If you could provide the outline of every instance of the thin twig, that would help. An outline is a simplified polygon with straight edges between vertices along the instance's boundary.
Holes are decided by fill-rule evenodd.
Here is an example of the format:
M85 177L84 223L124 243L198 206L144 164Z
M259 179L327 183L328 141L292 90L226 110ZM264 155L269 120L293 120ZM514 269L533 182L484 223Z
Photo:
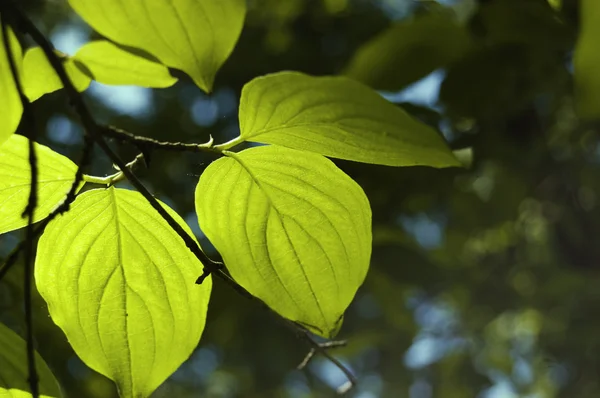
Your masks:
M314 356L314 354L317 352L312 348L311 348L300 364L297 367L298 370L303 370L309 363Z
M61 81L69 99L80 119L86 132L96 144L123 173L129 181L144 197L148 202L183 240L186 245L204 266L204 272L200 279L204 279L212 272L221 268L223 264L212 260L200 249L196 242L158 202L130 169L126 165L122 159L116 154L106 142L103 136L103 129L96 122L80 94L76 89L67 74L62 62L55 52L52 43L46 38L26 15L12 1L9 6L10 10L19 21L19 25L41 48Z
M38 168L35 144L37 133L37 127L35 121L35 117L28 99L25 95L21 83L14 56L13 49L10 44L8 23L4 17L1 21L2 27L3 45L6 52L13 80L21 101L23 109L23 121L27 124L26 132L28 139L28 143L30 174L30 191L27 205L22 213L22 217L27 217L26 236L25 243L23 284L26 338L26 356L28 368L28 379L31 395L35 398L39 398L39 382L36 367L32 302L32 275L34 255L34 214L37 206L38 174Z
M82 97L75 88L67 75L62 63L53 50L53 46L24 13L13 4L11 10L18 18L23 28L41 48L62 82L67 94L79 117L86 132L111 160L120 169L130 182L146 199L151 205L180 236L184 241L186 245L196 256L204 266L204 273L198 278L197 283L201 283L209 274L213 273L232 287L243 296L254 300L260 303L269 311L275 314L277 319L282 321L296 332L316 352L324 356L335 365L347 376L349 381L342 389L347 390L356 384L356 380L352 373L339 361L327 353L327 349L321 346L310 336L310 332L300 325L281 317L261 300L253 296L245 289L224 272L222 268L223 264L209 259L200 249L194 240L187 233L160 205L135 175L107 144L103 137L110 135L115 138L115 129L110 129L113 133L107 133L106 129L96 123ZM164 149L169 147L173 150L178 146L180 151L183 146L169 144L164 146L159 142L149 143L145 139L143 145L150 145L154 147ZM124 134L118 134L120 138L139 145L139 141L133 140L132 135ZM203 150L209 150L214 149L210 141Z
M324 346L320 343L317 342L311 337L310 332L300 325L294 322L297 329L301 331L300 337L311 346L311 351L315 351L311 356L309 351L310 358L306 359L307 364L315 353L320 354L332 363L342 371L348 380L348 382L337 389L338 394L344 394L357 385L357 379L349 369L336 358L331 355L327 350L335 346L342 346L348 343L345 341L331 341L329 346Z
M342 371L349 381L337 389L339 394L344 394L358 384L356 378L349 369L329 353L327 349L346 345L348 341L331 341L323 343L319 343L312 338L310 332L303 326L297 323L282 317L278 314L270 307L260 299L249 293L244 287L240 285L222 270L219 270L213 274L228 283L237 292L244 297L258 303L262 309L272 314L295 334L300 339L309 345L310 349L309 354L311 358L305 359L307 363L317 353L322 355Z
M347 340L343 340L337 341L330 341L322 343L318 343L319 347L320 347L326 350L327 349L346 346L347 344ZM298 370L302 370L306 367L317 352L315 348L311 348L301 363L297 367Z
M38 223L33 233L35 238L42 234L46 226L55 218L68 210L71 204L76 198L78 189L83 180L84 172L84 168L88 166L93 146L93 142L86 138L81 157L78 163L78 168L73 182L70 189L62 203L43 220ZM25 240L20 242L18 246L12 251L0 269L0 281L2 281L6 274L16 262L19 256L26 246L27 240Z
M115 185L117 182L122 181L125 177L123 172L119 170L118 172L111 175L105 177L101 177L86 175L84 177L84 181L95 184L110 186ZM127 168L132 169L132 170L142 161L144 161L144 154L140 153L130 162L126 164ZM114 167L117 169L119 167Z
M2 281L5 276L8 272L16 263L20 254L24 251L28 243L27 238L18 244L12 251L7 258L4 263L0 268L0 281ZM48 219L44 219L44 220L40 222L34 230L34 236L36 237L40 235L45 227L48 223Z
M213 145L214 141L211 135L208 142L201 144L192 143L172 142L160 141L147 137L135 135L129 132L113 126L100 126L102 133L105 137L109 137L122 142L126 142L136 146L143 152L150 149L157 150L184 152L206 152L221 153L221 151L214 149Z
M29 274L26 280L25 286L29 285L29 290L24 292L25 298L30 297L25 303L27 331L27 357L29 373L28 380L30 384L31 393L33 397L39 397L38 380L35 365L35 353L33 345L33 323L31 307L31 263L33 259L28 257L28 253L32 254L33 250L31 246L34 239L41 235L47 225L55 218L68 210L71 204L75 199L80 185L83 179L83 170L88 165L93 147L93 143L88 139L86 139L75 177L70 189L62 203L34 228L30 228L32 222L30 221L27 228L32 230L27 236L11 253L3 265L0 269L0 282L16 262L21 252L25 251L25 274Z

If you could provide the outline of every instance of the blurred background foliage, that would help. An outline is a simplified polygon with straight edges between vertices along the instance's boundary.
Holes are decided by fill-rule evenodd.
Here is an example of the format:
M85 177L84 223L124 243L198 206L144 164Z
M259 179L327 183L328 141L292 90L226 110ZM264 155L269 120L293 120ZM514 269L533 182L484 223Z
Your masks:
M374 248L370 272L347 313L339 338L348 338L351 344L334 352L361 380L349 396L360 398L389 397L429 398L600 397L600 252L600 207L600 143L597 129L578 120L573 107L571 58L578 29L578 2L571 0L250 0L247 22L235 51L219 73L213 94L205 95L185 76L173 87L161 90L93 85L86 94L98 119L142 135L169 141L205 142L210 134L220 143L238 134L236 113L241 86L256 76L282 70L297 70L317 75L346 74L367 83L416 117L438 128L471 165L465 169L396 168L335 161L364 187L373 207ZM155 393L155 397L330 397L346 379L332 364L317 358L303 373L294 369L308 349L268 314L216 280L204 337L194 355ZM154 153L141 176L155 194L185 217L211 256L218 256L199 230L193 210L193 191L199 175L213 158L204 154ZM35 302L37 345L69 397L115 397L113 384L88 368L74 355L61 331L51 323L44 302L38 296ZM24 0L30 14L60 50L72 54L84 42L97 37L61 0ZM83 133L62 92L56 92L34 103L41 125L47 128L42 142L76 160ZM21 269L16 267L0 285L0 320L18 332L23 332ZM0 256L5 256L23 236L19 232L0 237ZM92 167L95 175L111 174L111 164L99 153ZM118 148L127 160L135 155L134 148Z

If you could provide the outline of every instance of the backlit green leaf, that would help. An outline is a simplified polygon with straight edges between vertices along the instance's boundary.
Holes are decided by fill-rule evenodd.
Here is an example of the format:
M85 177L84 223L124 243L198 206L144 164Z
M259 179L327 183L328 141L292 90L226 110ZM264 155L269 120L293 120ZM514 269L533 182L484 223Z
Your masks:
M232 51L241 31L245 15L245 0L157 0L135 1L107 0L69 0L70 4L81 17L101 34L118 43L141 49L153 55L166 65L186 72L202 90L210 91L217 71Z
M170 75L168 68L161 64L142 57L122 49L114 44L107 41L96 41L85 44L75 55L74 59L82 63L93 77L95 81L106 84L117 85L134 85L146 87L155 87L159 88L168 87L174 84L178 80Z
M581 0L580 7L580 29L574 55L574 70L576 101L579 115L583 118L590 119L600 119L600 53L598 50L598 39L600 36L600 2L593 0Z
M246 85L242 92L239 115L241 136L232 142L247 141L275 144L318 153L326 156L362 162L394 166L426 165L436 167L460 166L441 136L430 127L414 119L401 109L387 101L372 90L360 83L344 77L314 77L295 72L283 72L269 75L255 79Z
M368 42L357 51L347 68L344 74L379 90L397 91L426 76L438 68L442 68L461 57L470 45L470 38L466 28L457 22L450 13L435 13L419 16L414 19L397 23Z
M28 202L30 187L30 173L28 145L28 139L20 135L13 134L4 144L0 145L0 233L4 233L27 225L27 218L20 217ZM38 164L38 191L37 195L38 205L35 210L34 217L35 222L42 220L62 202L72 185L78 167L69 159L55 152L43 145L35 144Z
M20 122L23 110L21 100L14 80L9 61L8 54L4 46L4 42L2 29L0 29L0 99L1 103L0 110L0 146L11 135L15 132ZM22 66L22 51L19 43L14 34L10 34L9 38L11 49L19 71Z
M63 87L62 83L40 47L34 47L26 50L23 62L23 88L27 97L31 101L35 101L44 95L58 90ZM81 92L86 90L90 86L91 78L81 71L76 65L73 59L63 54L60 54L63 60L63 64L68 75L77 90Z
M343 314L364 279L369 265L371 249L371 213L368 200L359 185L322 155L275 146L263 146L246 150L237 154L227 153L228 157L213 162L202 175L196 190L196 210L201 228L223 257L228 270L236 281L283 316L303 324L316 333L328 337L335 335L340 327Z
M0 322L0 397L7 398L27 398L31 396L28 380L28 369L26 353L26 345L25 341L5 325ZM58 397L62 396L59 386L51 371L40 355L36 351L35 356L37 374L39 378L39 390L42 397Z
M122 397L147 397L188 358L197 345L204 327L211 286L210 278L201 285L194 285L195 280L202 272L202 265L179 237L138 192L112 188L87 191L79 196L72 205L71 210L50 223L39 241L35 267L35 279L39 292L47 302L52 319L65 333L76 353L88 366L115 381ZM163 205L174 218L189 231L183 221L174 211Z

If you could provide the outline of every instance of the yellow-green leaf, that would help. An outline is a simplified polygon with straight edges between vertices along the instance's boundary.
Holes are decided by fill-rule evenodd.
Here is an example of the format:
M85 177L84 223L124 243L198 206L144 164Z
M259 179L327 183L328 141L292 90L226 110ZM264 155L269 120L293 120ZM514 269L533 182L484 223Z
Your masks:
M21 100L13 76L9 61L8 54L4 46L4 42L2 29L0 29L0 99L1 103L0 108L0 145L10 137L16 130L20 122L23 110ZM20 72L22 65L22 51L19 42L9 29L9 40L14 60L16 61L17 72Z
M108 0L68 0L72 7L82 18L101 34L118 43L141 49L151 54L168 66L179 69L190 75L196 84L205 91L210 91L217 71L233 50L242 28L245 15L245 0L156 0L134 1Z
M197 345L204 327L211 288L210 277L201 285L195 285L195 280L202 272L202 265L181 239L138 192L112 188L87 191L79 196L72 205L70 211L50 222L39 242L35 267L35 279L38 290L47 303L52 320L63 330L76 353L88 366L115 381L122 397L147 397L188 358ZM190 233L189 229L174 211L163 205L168 212Z
M114 44L107 41L102 40L100 41L94 41L86 44L75 54L74 59L84 65L95 81L105 84L116 85L135 85L145 87L149 87L162 88L171 86L178 80L169 73L168 68L164 65L134 54L119 47Z
M404 166L423 165L437 167L460 166L440 134L428 126L418 121L396 106L387 101L374 91L360 83L344 77L314 77L295 72L282 72L254 79L243 88L239 113L241 136L229 144L246 141L274 144L319 153L326 156L362 162L394 166Z
M23 88L26 95L30 101L35 101L44 95L58 90L63 87L62 83L40 47L34 47L26 50L23 62ZM63 65L68 75L75 87L79 92L85 91L89 86L91 82L91 78L79 69L72 58L60 53L59 55L63 60Z
M574 55L574 71L576 102L579 115L583 118L588 119L600 119L600 53L598 50L598 39L600 36L600 3L596 0L581 0L580 5L580 29Z
M213 162L202 175L196 190L196 210L202 230L221 254L233 278L250 292L284 317L303 324L316 333L328 337L335 335L340 327L343 314L364 279L369 265L371 249L371 212L368 200L361 187L325 157L317 154L275 146L263 146L245 150Z
M26 226L28 219L21 216L28 202L31 181L28 145L28 139L20 135L14 134L0 146L0 234ZM34 217L35 223L47 217L62 201L71 187L78 167L69 159L40 144L35 144L38 168L38 190L37 195L38 205L35 210Z
M28 368L25 341L5 325L0 322L0 397L7 398L25 398L32 397L28 381ZM39 380L39 391L42 398L58 397L62 396L58 383L48 366L36 351L35 355L36 369Z

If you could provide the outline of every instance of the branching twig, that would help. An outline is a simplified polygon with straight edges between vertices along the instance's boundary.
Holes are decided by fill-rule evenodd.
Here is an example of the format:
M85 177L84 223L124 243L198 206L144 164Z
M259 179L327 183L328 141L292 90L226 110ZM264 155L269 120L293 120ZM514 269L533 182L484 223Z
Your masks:
M332 348L340 347L348 345L346 340L341 340L339 341L330 341L322 343L317 343L319 347L325 350ZM306 367L317 352L316 348L311 348L301 363L297 367L298 370L302 370Z
M36 238L43 233L45 228L54 218L68 210L71 204L76 199L77 191L83 180L84 175L83 170L89 163L91 152L93 148L93 143L87 138L85 142L81 157L78 163L78 168L74 180L70 189L62 203L43 220L37 224L33 232L34 238ZM21 242L11 253L0 269L0 281L2 281L7 272L12 268L19 256L26 246L27 240Z
M104 177L100 177L85 175L84 177L84 181L91 183L104 185L111 186L124 179L125 177L123 172L120 169L118 172L108 176ZM139 162L144 160L144 154L142 153L136 156L132 161L126 164L126 167L132 170L139 164ZM117 169L119 167L114 167Z
M67 211L76 197L78 189L83 179L83 170L88 165L93 147L93 143L86 139L75 177L70 189L62 203L34 228L31 227L31 220L28 224L28 228L32 231L27 236L11 253L0 269L0 282L16 262L21 252L25 251L26 254L25 263L26 274L28 274L26 285L29 284L29 291L24 292L25 296L30 298L25 302L27 331L27 357L29 373L29 380L31 392L33 397L39 397L37 373L35 369L35 353L33 345L33 322L31 308L31 266L32 258L28 258L27 253L33 254L33 240L43 233L46 226L57 216Z
M204 267L204 272L201 278L205 278L212 272L221 268L222 264L214 261L207 257L196 242L158 202L130 169L126 165L122 159L116 154L106 142L103 136L104 130L96 122L80 94L76 89L67 74L62 62L55 52L52 43L46 38L26 15L11 1L9 5L10 10L18 20L20 26L41 48L63 85L69 99L76 111L86 132L99 147L122 172L132 185L142 194L149 203L183 240L190 251L197 257Z
M147 137L135 135L131 133L113 126L101 126L102 134L106 137L112 138L119 141L129 143L137 147L143 152L151 149L154 150L177 151L182 152L208 152L221 153L221 151L214 149L213 145L214 141L212 135L207 143L202 144L160 141Z
M303 326L297 323L282 317L261 300L251 294L242 286L236 282L221 269L214 274L226 282L241 295L260 304L263 309L272 314L287 327L293 331L299 338L309 345L310 350L302 363L306 362L303 367L307 364L316 353L323 355L327 359L342 371L349 381L337 389L338 394L343 394L350 390L357 384L357 380L350 370L338 360L329 354L328 349L346 345L348 341L331 341L323 343L319 343L312 338L310 332ZM301 369L300 365L298 368Z
M0 268L0 281L2 281L5 276L8 272L16 263L20 254L24 251L28 243L27 238L18 244L12 251L7 258L4 263ZM45 227L49 223L48 219L45 219L41 222L40 222L34 230L34 236L36 237L40 235Z
M26 236L24 248L25 256L24 278L23 283L26 338L26 356L28 367L28 379L31 395L35 398L39 398L39 383L36 368L32 303L32 276L34 253L34 215L37 205L38 177L38 169L37 158L34 144L37 134L37 127L35 121L35 117L28 99L25 95L21 84L20 75L9 38L9 30L6 18L2 18L1 22L2 28L3 43L7 56L13 80L21 101L23 109L23 120L26 125L26 132L28 139L28 143L30 174L30 191L27 204L21 217L27 217Z
M301 369L308 364L308 363L316 353L320 354L323 356L341 370L347 378L348 382L337 389L338 394L344 394L357 385L357 380L350 370L336 358L331 355L327 350L334 347L346 346L347 341L332 341L324 343L318 343L311 337L310 332L300 325L293 323L300 332L300 336L311 348L309 352L303 361L297 368Z
M345 392L357 383L352 373L340 362L328 353L326 349L342 344L338 342L330 342L329 346L318 343L311 336L309 331L300 325L281 317L277 314L261 300L253 296L244 288L223 271L221 263L209 259L201 250L194 240L165 210L150 193L135 175L105 141L104 137L109 137L138 146L143 151L149 149L156 149L182 151L197 151L220 152L221 148L213 147L212 140L205 144L190 144L162 142L134 135L112 127L105 127L97 124L80 94L75 88L67 75L62 63L53 50L53 46L24 13L11 2L10 10L18 20L25 33L29 34L44 52L48 60L62 82L68 97L80 119L87 134L91 138L119 169L131 183L184 241L186 245L196 256L204 266L204 273L198 278L197 283L201 283L208 276L212 273L227 283L240 294L259 303L289 327L293 329L296 334L309 345L314 353L318 353L324 356L341 370L348 378L348 383L340 388L337 392ZM231 146L235 143L225 143Z

